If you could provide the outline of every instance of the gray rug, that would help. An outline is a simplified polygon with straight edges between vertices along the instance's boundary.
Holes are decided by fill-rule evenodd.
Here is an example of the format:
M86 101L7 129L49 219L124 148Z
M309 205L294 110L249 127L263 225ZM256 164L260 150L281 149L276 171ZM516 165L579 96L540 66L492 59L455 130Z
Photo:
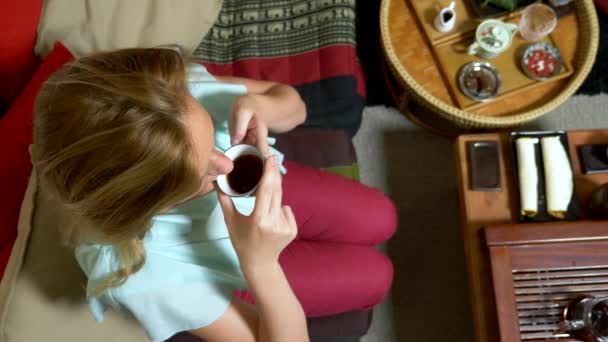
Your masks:
M472 327L461 232L452 139L440 137L429 133L411 123L395 109L380 106L365 108L362 127L355 137L354 142L360 163L361 179L366 184L380 189L393 199L398 208L400 222L397 234L383 248L391 258L395 267L395 277L391 295L375 309L374 320L369 333L361 342L424 341L445 342L468 342L473 340ZM608 127L608 94L594 97L578 96L572 98L557 110L520 129L533 130L601 128Z

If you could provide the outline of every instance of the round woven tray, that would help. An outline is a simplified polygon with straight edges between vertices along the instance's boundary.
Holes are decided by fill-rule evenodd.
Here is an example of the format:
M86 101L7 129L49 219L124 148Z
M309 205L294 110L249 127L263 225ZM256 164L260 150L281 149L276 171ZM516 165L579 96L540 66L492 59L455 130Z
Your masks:
M557 96L532 109L500 116L489 116L468 112L455 107L438 98L416 80L412 76L401 63L392 44L391 35L389 28L389 15L392 2L406 0L383 0L380 13L381 39L384 53L393 75L414 100L434 113L460 127L475 129L500 128L520 125L533 120L555 109L576 92L591 70L597 53L599 38L599 29L595 7L593 0L578 0L574 1L577 13L579 29L576 57L573 62L574 72L569 78L565 86Z

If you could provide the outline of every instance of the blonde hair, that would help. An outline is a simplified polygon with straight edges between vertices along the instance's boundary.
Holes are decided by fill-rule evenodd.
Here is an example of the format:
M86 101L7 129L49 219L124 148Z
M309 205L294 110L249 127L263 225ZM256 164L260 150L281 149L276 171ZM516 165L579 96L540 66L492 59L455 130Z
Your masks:
M166 48L150 49L127 49L95 54L67 64L49 78L38 95L35 107L35 124L33 158L42 187L61 202L81 222L87 222L65 230L66 238L73 243L88 241L115 245L121 260L121 267L97 285L91 293L98 295L109 288L118 286L145 264L145 253L142 237L149 227L153 216L174 206L197 191L201 186L193 147L186 130L183 116L187 92L184 61L180 53Z

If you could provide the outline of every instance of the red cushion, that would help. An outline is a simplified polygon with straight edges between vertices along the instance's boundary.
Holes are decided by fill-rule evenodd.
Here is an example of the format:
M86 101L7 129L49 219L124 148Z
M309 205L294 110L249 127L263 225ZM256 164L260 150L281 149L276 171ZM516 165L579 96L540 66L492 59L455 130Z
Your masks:
M44 60L28 83L0 122L0 187L1 191L0 206L0 279L4 271L12 246L17 234L17 227L20 208L27 185L31 167L28 146L32 142L33 124L33 108L36 96L43 82L55 71L64 64L72 59L72 55L61 43L56 43L53 50Z
M607 13L608 13L608 0L595 0L596 3Z
M0 21L1 25L0 36L0 102L10 105L18 95L22 88L31 77L39 63L33 52L35 43L38 23L43 3L43 0L21 0L17 1L0 1Z

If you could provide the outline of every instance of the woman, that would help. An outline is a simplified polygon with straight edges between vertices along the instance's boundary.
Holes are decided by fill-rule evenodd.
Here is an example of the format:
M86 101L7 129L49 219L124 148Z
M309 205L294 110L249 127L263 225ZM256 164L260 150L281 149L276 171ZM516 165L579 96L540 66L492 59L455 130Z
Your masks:
M282 160L282 154L268 146L268 132L285 132L304 122L307 110L294 88L270 82L211 76L201 65L186 65L181 54L168 48L120 50L87 56L65 66L47 81L37 97L33 157L43 189L59 200L76 220L64 230L67 239L76 246L76 258L88 278L87 293L90 310L99 322L106 307L132 315L140 322L153 341L162 341L179 332L188 331L209 341L308 341L305 316L319 316L372 307L384 298L392 282L392 267L387 258L374 250L373 245L390 238L396 226L394 206L380 192L333 175ZM232 144L244 143L255 144L267 157L256 198L230 198L214 190L214 179L231 171L233 163L220 152ZM284 167L288 170L282 178L280 170Z

